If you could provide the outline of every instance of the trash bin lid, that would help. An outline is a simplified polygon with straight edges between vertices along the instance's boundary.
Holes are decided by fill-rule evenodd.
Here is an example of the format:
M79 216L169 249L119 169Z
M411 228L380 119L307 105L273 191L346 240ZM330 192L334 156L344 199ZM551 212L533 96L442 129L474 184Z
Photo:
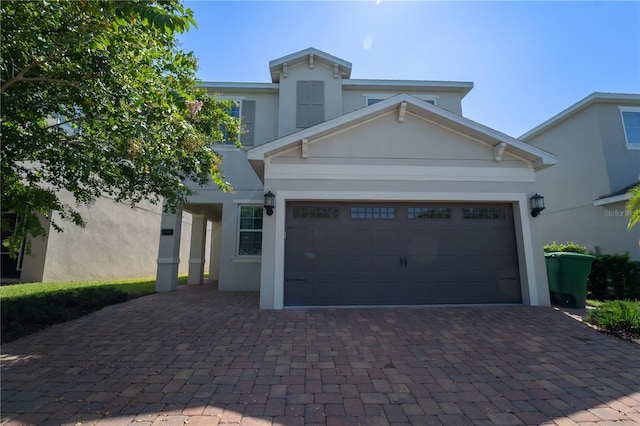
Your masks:
M595 259L595 256L587 254L578 253L570 252L547 252L549 253L545 253L545 257L557 257L578 258L586 258Z

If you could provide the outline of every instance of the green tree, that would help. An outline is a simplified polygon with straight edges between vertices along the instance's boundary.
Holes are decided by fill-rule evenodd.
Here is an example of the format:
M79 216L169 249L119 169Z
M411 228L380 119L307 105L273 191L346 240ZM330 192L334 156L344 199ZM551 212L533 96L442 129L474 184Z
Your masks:
M632 229L640 220L640 184L633 187L629 192L630 198L626 206L626 212L629 219L628 230Z
M222 140L221 126L226 127L229 135L237 134L238 122L227 113L228 104L209 97L204 89L196 88L196 57L179 49L177 36L195 25L192 11L183 7L179 0L134 0L124 1L68 0L4 1L0 3L1 159L2 210L17 214L19 222L12 236L1 243L16 252L24 237L45 235L39 215L51 220L54 229L61 230L63 220L84 225L76 206L90 205L101 195L132 204L145 200L157 203L164 199L169 211L184 202L190 191L185 182L192 181L201 186L212 181L224 190L229 188L220 170L221 157L212 148L212 142ZM76 202L73 206L63 204L58 195L63 191L72 194ZM7 229L8 221L2 220L2 230Z

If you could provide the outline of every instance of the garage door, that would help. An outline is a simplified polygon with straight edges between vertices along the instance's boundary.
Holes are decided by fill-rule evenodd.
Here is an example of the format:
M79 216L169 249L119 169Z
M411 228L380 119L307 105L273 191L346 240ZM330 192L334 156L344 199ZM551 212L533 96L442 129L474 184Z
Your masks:
M463 204L301 203L288 203L286 220L284 305L289 306L457 304L522 303L512 208L510 204Z

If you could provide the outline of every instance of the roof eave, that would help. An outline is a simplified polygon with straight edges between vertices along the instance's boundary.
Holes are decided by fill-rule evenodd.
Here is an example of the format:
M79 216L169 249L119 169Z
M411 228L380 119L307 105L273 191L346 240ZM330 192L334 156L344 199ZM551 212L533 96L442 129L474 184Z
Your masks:
M567 119L573 115L593 104L600 103L621 103L625 102L640 103L640 94L614 93L594 92L581 100L562 111L524 134L518 139L529 141L541 133Z
M310 60L309 59L310 55L313 55L314 62L318 62L330 66L338 66L340 70L340 75L344 78L349 78L351 74L352 66L350 62L344 60L314 48L308 48L301 51L293 53L269 62L269 67L271 78L273 83L279 83L282 68L284 64L291 65Z
M424 102L410 95L401 94L319 124L299 131L268 143L251 148L247 153L249 160L263 161L267 158L287 149L306 138L311 139L336 131L343 127L349 126L358 121L377 115L384 114L397 108L399 104L406 102L412 112L451 128L490 145L494 146L500 143L507 143L505 150L531 163L536 171L544 169L557 163L557 158L552 154L458 115Z

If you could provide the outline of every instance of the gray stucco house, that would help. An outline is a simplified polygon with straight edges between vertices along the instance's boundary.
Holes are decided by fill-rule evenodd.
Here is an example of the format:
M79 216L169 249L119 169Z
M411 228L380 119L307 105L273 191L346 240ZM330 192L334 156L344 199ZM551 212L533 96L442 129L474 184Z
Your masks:
M47 236L30 239L31 253L26 252L25 243L17 258L11 258L7 250L2 246L1 261L1 278L3 282L40 282L104 280L149 277L154 276L156 272L157 246L159 242L159 229L162 216L162 206L148 203L140 203L135 209L126 204L117 203L107 197L102 197L89 207L76 207L86 222L86 227L81 228L70 223L58 220L58 224L63 226L65 232L57 232L46 219L42 220ZM183 252L188 252L189 246L188 233L191 227L191 217L188 213L183 215L181 225L187 234L181 241ZM63 203L74 204L75 200L67 193L58 193ZM184 258L179 267L180 273L186 273L188 269L188 258ZM7 219L15 221L15 215L3 211Z
M640 228L627 230L627 219L625 215L625 205L628 199L627 191L640 181L640 94L597 93L591 94L520 137L533 146L554 152L558 159L558 165L541 171L537 175L537 188L544 197L547 208L539 218L541 235L544 243L574 241L597 253L608 254L628 252L633 260L640 260Z
M259 290L261 309L298 306L521 303L531 305L550 305L538 218L530 215L530 197L537 192L536 174L557 162L553 154L464 118L460 102L474 85L468 82L351 79L351 63L316 49L310 48L269 62L271 83L204 83L213 95L237 101L232 113L240 117L246 131L242 136L243 150L230 145L216 147L224 156L224 172L236 191L225 194L213 186L198 189L181 209L193 215L189 261L189 283L201 283L205 265L221 291ZM181 212L163 215L158 258L157 291L175 290L180 256ZM275 194L271 215L263 208L265 192ZM207 258L207 226L211 229L209 254Z

